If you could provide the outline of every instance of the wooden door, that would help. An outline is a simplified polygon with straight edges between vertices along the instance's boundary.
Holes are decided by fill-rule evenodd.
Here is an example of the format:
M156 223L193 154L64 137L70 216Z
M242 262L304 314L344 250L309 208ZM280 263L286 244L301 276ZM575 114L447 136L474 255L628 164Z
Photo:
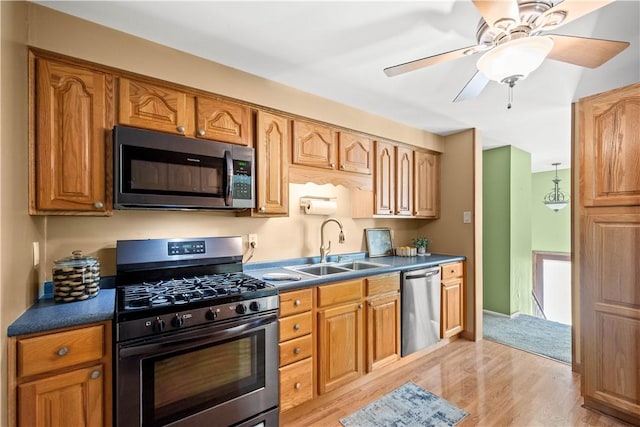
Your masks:
M35 157L35 176L31 179L34 184L31 192L30 213L49 213L53 211L68 211L105 213L111 211L111 200L107 196L107 188L111 188L107 182L111 176L106 164L110 147L107 130L113 126L113 115L109 109L113 107L112 76L87 69L44 59L36 59L35 64L35 137L33 150Z
M293 120L293 163L296 164L328 169L335 169L337 160L337 145L335 133L332 128L315 123L298 120Z
M422 218L439 218L440 214L440 159L438 154L424 151L416 150L414 154L414 216Z
M413 150L410 148L397 146L396 149L396 172L397 176L396 183L396 215L409 216L413 216Z
M200 138L248 146L252 144L250 120L251 118L251 112L248 106L229 101L213 98L198 96L196 99L196 110L197 118L196 122L197 130L196 135Z
M373 154L371 139L354 133L346 132L339 132L339 165L340 170L370 175L372 171L372 160Z
M441 309L441 338L447 338L453 336L463 330L463 279L461 278L453 278L442 282Z
M34 426L57 427L76 426L80 427L103 426L104 422L103 365L92 366L18 385L18 419L20 426Z
M375 200L375 214L380 215L393 215L395 210L395 184L396 180L395 145L381 141L376 141L375 148L375 190L374 194Z
M640 124L640 83L580 100L577 106L577 151L579 163L578 181L580 185L578 241L573 243L580 247L576 261L580 279L580 305L582 388L585 406L622 418L633 424L640 424L640 294L638 285L640 281Z
M177 134L194 136L192 125L193 119L189 120L188 114L193 112L193 107L187 108L187 94L175 89L132 80L124 78L119 78L119 109L118 120L120 124Z
M400 357L400 302L399 293L396 293L378 296L370 299L367 304L367 372L370 372L380 367L399 359Z
M318 356L319 394L331 391L351 382L363 374L363 312L361 303L355 302L318 311Z
M275 215L279 216L288 215L289 200L288 195L288 175L290 138L287 118L258 110L257 116L256 161L257 177L256 181L257 207L257 214L266 216Z

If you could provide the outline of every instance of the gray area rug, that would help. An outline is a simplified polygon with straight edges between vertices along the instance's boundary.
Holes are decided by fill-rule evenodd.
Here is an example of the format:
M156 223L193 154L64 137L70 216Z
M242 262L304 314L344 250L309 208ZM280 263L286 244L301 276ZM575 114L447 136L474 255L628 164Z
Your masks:
M468 413L439 397L410 382L405 384L345 418L339 421L346 427L383 427L392 426L396 427L423 426L453 426L466 417Z
M485 339L508 345L522 350L551 358L566 363L571 363L571 326L523 314L511 318L483 312L483 335Z

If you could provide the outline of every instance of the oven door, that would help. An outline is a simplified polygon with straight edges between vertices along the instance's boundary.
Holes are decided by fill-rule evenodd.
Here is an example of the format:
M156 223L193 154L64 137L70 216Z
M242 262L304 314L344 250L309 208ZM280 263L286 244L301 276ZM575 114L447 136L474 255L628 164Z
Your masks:
M277 315L270 314L225 324L218 324L156 337L117 345L116 388L116 421L118 426L151 426L174 425L178 426L233 425L252 420L256 420L250 425L277 426L278 384L278 330Z

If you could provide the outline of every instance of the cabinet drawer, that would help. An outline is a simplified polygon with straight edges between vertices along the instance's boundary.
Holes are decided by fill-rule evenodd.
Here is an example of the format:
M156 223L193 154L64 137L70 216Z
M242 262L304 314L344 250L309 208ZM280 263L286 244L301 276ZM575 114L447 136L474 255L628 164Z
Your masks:
M279 315L282 317L311 310L312 306L312 289L303 289L301 290L293 291L280 294L280 302Z
M96 326L56 333L30 338L20 339L17 344L18 372L19 377L46 372L75 365L82 363L102 359L104 352L104 326Z
M362 296L362 280L353 280L330 285L326 285L318 287L318 307L323 307L345 302L356 301L360 300Z
M311 399L313 396L313 372L312 359L309 358L279 369L280 385L280 411L285 411Z
M312 312L307 312L301 314L287 317L279 320L279 331L280 337L279 341L282 342L294 338L295 338L312 333Z
M445 280L449 278L462 277L463 273L463 262L456 262L458 263L442 264L442 280Z
M395 291L398 291L400 287L400 280L399 273L396 274L370 278L366 278L366 295L369 296Z
M279 344L280 356L280 366L284 366L301 360L311 356L312 354L312 339L310 334L305 336L287 341Z

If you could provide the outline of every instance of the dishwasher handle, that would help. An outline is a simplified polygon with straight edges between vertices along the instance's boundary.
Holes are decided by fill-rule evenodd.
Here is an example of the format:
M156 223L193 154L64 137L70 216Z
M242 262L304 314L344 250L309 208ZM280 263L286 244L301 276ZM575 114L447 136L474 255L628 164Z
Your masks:
M406 274L405 276L405 280L419 279L432 277L440 274L440 269L432 269L430 270L425 272L425 273L414 275Z

